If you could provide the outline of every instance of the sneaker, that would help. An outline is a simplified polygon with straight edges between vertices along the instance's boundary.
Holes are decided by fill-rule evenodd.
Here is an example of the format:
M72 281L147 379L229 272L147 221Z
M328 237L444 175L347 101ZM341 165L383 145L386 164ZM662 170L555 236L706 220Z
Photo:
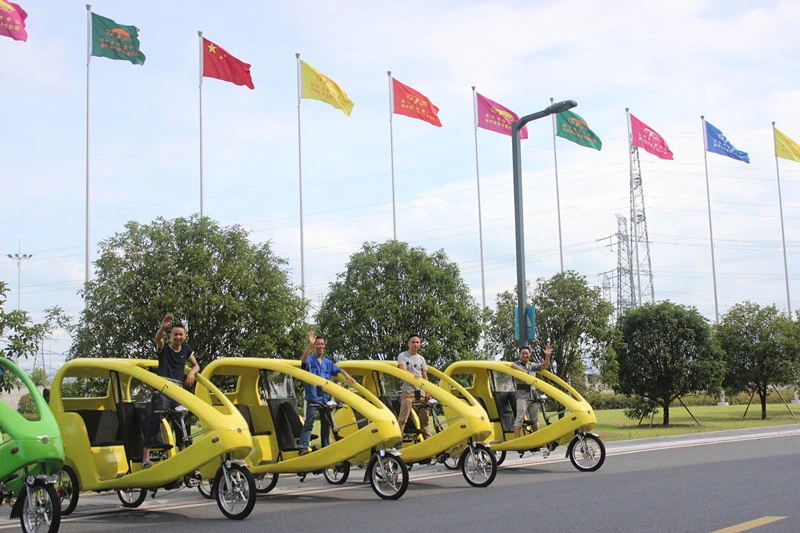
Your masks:
M149 460L144 460L142 463L142 467L143 469L147 469L153 466L153 462Z
M309 453L311 453L312 450L310 448L306 447L307 448L302 448L299 450L299 454L300 456L305 455Z

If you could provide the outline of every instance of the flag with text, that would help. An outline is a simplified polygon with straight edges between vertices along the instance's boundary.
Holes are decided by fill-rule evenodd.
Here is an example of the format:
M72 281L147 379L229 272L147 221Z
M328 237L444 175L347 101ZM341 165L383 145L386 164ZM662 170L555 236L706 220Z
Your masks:
M657 132L631 114L630 115L632 144L642 148L654 155L662 159L669 160L673 160L673 155L666 142Z
M512 122L519 120L519 116L515 113L507 108L476 92L477 105L478 127L510 136L512 132L511 128ZM520 131L520 139L527 139L528 135L527 126L524 126Z
M422 120L438 127L442 126L438 116L439 109L425 96L413 89L392 78L393 84L394 106L393 112L413 118Z

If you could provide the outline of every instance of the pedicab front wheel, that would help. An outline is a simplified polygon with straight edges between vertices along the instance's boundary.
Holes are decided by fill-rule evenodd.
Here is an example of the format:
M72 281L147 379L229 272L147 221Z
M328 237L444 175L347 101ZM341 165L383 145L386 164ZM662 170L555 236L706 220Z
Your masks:
M388 453L384 454L378 453L373 455L368 465L368 475L371 486L373 490L380 498L394 500L398 499L404 494L408 487L409 479L408 469L404 461L400 457Z
M36 533L40 532L55 533L59 529L61 513L61 503L59 495L52 484L48 484L41 480L37 480L30 486L26 486L19 497L24 499L22 511L20 518L22 530L27 533Z
M323 474L326 480L329 484L338 485L344 484L348 479L350 471L350 463L346 461L345 462L326 468Z
M467 447L462 454L459 463L465 480L473 487L486 487L490 485L496 477L497 469L497 461L495 455L489 448L482 444L475 444Z
M591 434L578 433L569 444L568 453L570 460L575 468L583 472L590 472L598 470L603 464L605 459L606 453L604 445L598 436Z
M118 490L117 493L123 507L130 508L137 508L145 501L147 494L147 489L130 488L132 489L126 489Z
M252 512L256 501L256 490L254 477L247 468L237 464L232 464L227 467L220 467L216 475L214 483L215 496L218 506L223 514L230 519L242 520Z
M61 508L61 516L66 516L72 513L77 505L79 497L79 484L76 475L72 469L65 465L59 473L56 485L56 491L59 495Z

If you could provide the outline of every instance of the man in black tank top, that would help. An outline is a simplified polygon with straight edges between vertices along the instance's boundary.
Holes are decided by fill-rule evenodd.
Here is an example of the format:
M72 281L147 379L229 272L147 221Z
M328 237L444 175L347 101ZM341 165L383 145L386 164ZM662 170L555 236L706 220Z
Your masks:
M162 324L155 336L155 340L159 354L158 375L176 383L192 387L195 381L195 375L199 372L200 368L189 345L185 344L186 332L184 325L179 323L173 324L173 315L166 315L162 321ZM156 412L170 409L178 405L176 401L159 392L154 398L151 404L151 411L145 433L142 468L149 468L153 464L150 460L150 449L157 445L157 438L161 423L161 415ZM164 333L170 326L170 344L165 344L163 340ZM184 380L184 370L187 362L191 363L192 368Z

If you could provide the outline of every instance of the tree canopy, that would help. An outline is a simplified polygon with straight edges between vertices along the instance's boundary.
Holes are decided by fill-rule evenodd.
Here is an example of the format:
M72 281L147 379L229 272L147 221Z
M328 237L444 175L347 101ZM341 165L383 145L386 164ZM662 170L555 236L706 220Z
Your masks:
M329 354L352 359L394 358L406 348L406 339L412 333L420 334L423 342L420 352L431 366L443 368L453 361L467 357L476 357L481 328L479 309L457 267L442 250L429 254L423 249L394 240L380 244L369 242L364 244L361 250L351 256L344 272L338 274L321 306L317 319L321 334L326 337Z
M526 290L530 303L535 306L535 321L536 339L530 342L533 349L533 360L542 359L542 351L548 343L553 345L551 370L565 380L578 384L582 383L582 376L588 361L601 361L605 355L610 337L610 317L614 307L603 299L599 288L589 286L585 277L573 271L555 274L550 279L538 278L535 291ZM514 310L517 305L517 290L498 295L496 311L490 319L487 337L487 347L491 355L502 355L503 360L516 360L518 351L514 335Z
M770 385L791 385L797 383L800 372L800 336L797 323L792 322L788 316L781 314L775 306L762 307L752 302L745 302L733 306L721 319L717 331L719 343L724 351L727 364L727 370L723 386L729 392L747 391L759 395L763 420L767 417L766 406L767 396Z
M648 304L625 313L619 320L620 335L615 341L618 369L618 379L617 392L630 396L636 395L653 405L659 405L663 410L663 425L669 425L669 405L675 399L691 393L717 389L723 378L725 367L721 351L712 338L712 330L704 317L694 308L689 308L668 301L655 304Z
M254 245L248 241L246 231L238 226L221 227L209 218L194 217L169 220L160 218L147 225L129 222L123 231L100 243L100 256L96 262L96 277L87 284L83 295L87 305L74 329L70 357L114 357L151 358L155 356L154 335L165 315L170 314L187 325L188 342L201 365L221 356L284 357L299 357L304 345L304 327L305 305L288 280L285 260L274 255L268 243Z

